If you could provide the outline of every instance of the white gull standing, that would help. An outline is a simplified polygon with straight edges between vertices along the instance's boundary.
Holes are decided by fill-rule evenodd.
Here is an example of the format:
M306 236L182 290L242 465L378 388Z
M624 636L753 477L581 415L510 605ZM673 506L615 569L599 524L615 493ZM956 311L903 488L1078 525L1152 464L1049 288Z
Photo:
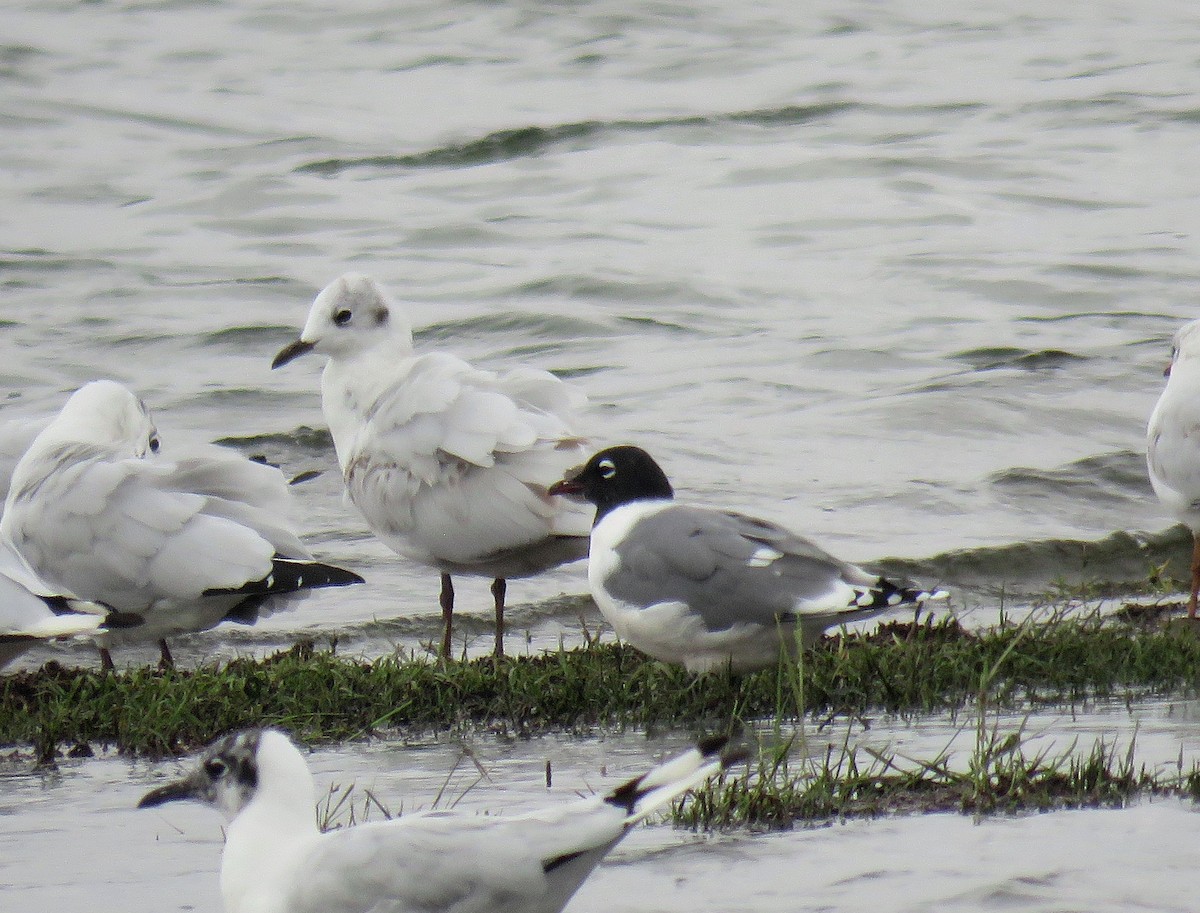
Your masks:
M164 664L172 663L165 638L211 628L223 620L252 621L276 597L293 597L313 588L363 582L355 573L315 561L285 520L290 492L280 471L213 445L172 457L160 452L159 433L142 403L128 390L114 381L94 381L77 390L30 446L16 467L0 524L0 535L11 542L40 578L77 596L143 618L141 626L108 630L96 636L106 667L112 667L108 647L133 642L159 642Z
M370 277L350 272L331 282L315 299L300 337L278 353L271 366L275 369L310 351L328 357L322 376L322 404L350 499L362 513L373 532L395 552L441 571L442 654L449 657L454 596L452 574L493 577L497 656L503 654L503 612L507 578L529 576L586 555L593 511L547 495L548 486L587 455L587 446L574 429L582 395L548 372L522 367L501 374L476 368L447 352L414 354L411 326L405 314Z
M219 880L226 913L521 913L554 913L561 910L606 853L638 822L685 791L700 785L742 756L737 753L721 754L726 739L713 738L606 794L514 816L482 816L450 812L424 812L321 834L316 823L314 782L302 754L282 731L248 730L223 737L205 750L193 774L145 794L138 807L153 807L172 800L195 799L218 807L228 819Z
M1147 462L1150 481L1158 498L1176 518L1191 530L1194 542L1187 616L1195 618L1200 587L1200 319L1182 326L1174 336L1170 364L1166 371L1168 381L1149 419L1147 434Z
M812 644L832 625L868 617L901 605L946 598L945 592L929 593L906 588L836 558L809 541L774 523L742 514L678 503L665 473L643 449L626 445L597 452L581 469L551 487L554 494L581 496L597 506L587 575L594 600L618 636L649 655L699 673L724 668L743 671L770 666L797 650L796 628L806 646Z

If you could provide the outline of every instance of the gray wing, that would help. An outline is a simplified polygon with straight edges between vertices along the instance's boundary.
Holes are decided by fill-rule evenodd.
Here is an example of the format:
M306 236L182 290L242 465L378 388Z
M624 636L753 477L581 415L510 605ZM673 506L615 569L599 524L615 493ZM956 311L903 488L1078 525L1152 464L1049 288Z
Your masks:
M224 518L252 530L272 545L279 556L310 561L312 556L296 534L291 522L293 499L286 480L280 469L248 459L236 451L214 445L200 445L172 455L153 455L146 458L148 464L160 468L164 473L160 488L203 496L205 500L202 512L208 516Z
M59 454L61 462L35 478L37 482L12 495L2 526L29 564L45 579L78 595L130 611L138 611L161 599L199 599L208 589L235 589L270 572L275 548L255 530L218 513L205 513L208 500L204 495L179 491L172 483L172 467L135 459L108 459L85 449Z
M29 647L48 639L96 632L105 620L106 609L99 605L84 602L67 593L57 592L38 578L7 540L0 539L0 669Z
M510 818L440 814L418 815L364 825L324 835L301 864L286 908L293 913L398 913L417 910L453 911L457 913L551 913L560 910L585 876L624 831L624 812L597 801L565 805L561 813Z
M443 561L470 564L505 551L533 545L552 535L588 536L594 511L568 499L548 497L546 488L587 456L588 448L574 432L575 415L571 388L545 372L524 371L502 376L477 369L443 352L414 358L404 375L376 399L344 460L345 478L352 499L380 535L412 536L428 554Z
M769 624L803 615L828 615L860 610L855 601L879 582L879 578L836 558L809 541L771 522L739 514L677 504L636 522L626 539L616 547L620 570L606 581L606 588L619 600L643 606L674 601L686 602L711 631L724 630L738 622Z

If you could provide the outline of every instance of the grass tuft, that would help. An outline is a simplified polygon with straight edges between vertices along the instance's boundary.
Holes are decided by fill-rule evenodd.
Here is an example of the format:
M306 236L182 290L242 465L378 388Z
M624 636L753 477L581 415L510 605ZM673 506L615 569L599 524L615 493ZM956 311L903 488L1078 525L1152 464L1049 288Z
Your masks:
M858 715L869 710L903 715L1044 703L1069 704L1094 698L1191 691L1200 679L1200 638L1173 629L1151 630L1089 618L969 633L951 619L934 624L888 624L869 635L833 636L805 654L802 662L743 676L719 673L696 677L618 644L598 644L536 656L442 664L432 660L357 661L302 645L260 661L244 659L187 670L134 669L114 674L47 664L39 670L0 677L0 745L29 745L46 761L65 746L110 745L122 752L157 757L187 752L234 728L278 724L306 742L338 741L383 733L484 728L508 737L522 737L550 730L583 733L602 727L669 728L727 732L747 721L774 720L778 729L807 715Z

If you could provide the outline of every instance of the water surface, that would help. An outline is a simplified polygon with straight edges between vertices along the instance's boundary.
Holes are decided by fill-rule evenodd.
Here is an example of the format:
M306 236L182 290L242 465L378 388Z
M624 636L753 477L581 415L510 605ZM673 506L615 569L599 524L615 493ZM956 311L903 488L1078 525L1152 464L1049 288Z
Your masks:
M105 375L127 382L151 404L165 440L226 440L296 471L334 467L319 408L316 363L269 371L271 355L297 334L315 291L347 268L374 273L411 311L421 351L442 347L493 369L527 362L567 376L591 397L586 423L598 443L636 441L658 456L684 496L781 520L852 560L910 559L912 570L957 586L957 608L971 610L1081 576L1134 579L1186 544L1152 498L1143 468L1143 437L1175 327L1196 315L1200 11L1171 0L1065 8L1022 0L958 3L950 11L915 3L564 3L179 2L43 3L9 3L0 44L0 328L5 417L53 412L80 383ZM616 891L637 909L1188 910L1196 893L1183 854L1197 819L1179 802L1148 802L1130 811L1070 813L977 823L955 816L861 822L767 837L739 835L704 841L658 827L639 830L576 899L575 910L609 909ZM131 805L151 781L148 767L106 757L66 766L59 776L7 776L1 785L4 906L15 909L215 910L219 827L205 810L135 813ZM180 641L182 662L273 649L307 633L365 654L417 648L436 633L435 578L376 543L328 473L296 489L302 530L320 556L361 570L370 585L316 596L253 630L222 631ZM513 653L577 641L584 571L578 566L512 585ZM318 770L414 777L419 797L435 793L451 749L368 745L314 754ZM549 798L512 784L537 784L546 743L501 747L485 741L483 752L511 763L503 805ZM486 646L486 581L462 581L464 635ZM552 799L601 769L610 743L554 743L579 763ZM1195 727L1171 728L1165 764ZM53 651L71 661L92 662L89 651Z

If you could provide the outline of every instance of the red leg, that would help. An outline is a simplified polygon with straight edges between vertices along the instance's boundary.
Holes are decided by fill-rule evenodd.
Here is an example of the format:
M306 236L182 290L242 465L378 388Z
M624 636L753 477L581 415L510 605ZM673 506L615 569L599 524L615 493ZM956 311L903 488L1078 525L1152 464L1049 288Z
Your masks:
M445 659L449 659L451 651L452 625L452 618L454 599L454 592L451 575L443 573L441 577L441 590L439 600L442 613L444 627L441 648L441 656Z
M496 578L491 585L491 591L494 599L496 628L495 633L495 642L494 655L499 658L504 656L503 638L504 634L504 620L503 615L506 590L506 580L502 578Z
M1200 594L1200 538L1194 534L1194 546L1192 563L1191 567L1192 577L1190 596L1188 604L1188 618L1196 618L1198 594Z

